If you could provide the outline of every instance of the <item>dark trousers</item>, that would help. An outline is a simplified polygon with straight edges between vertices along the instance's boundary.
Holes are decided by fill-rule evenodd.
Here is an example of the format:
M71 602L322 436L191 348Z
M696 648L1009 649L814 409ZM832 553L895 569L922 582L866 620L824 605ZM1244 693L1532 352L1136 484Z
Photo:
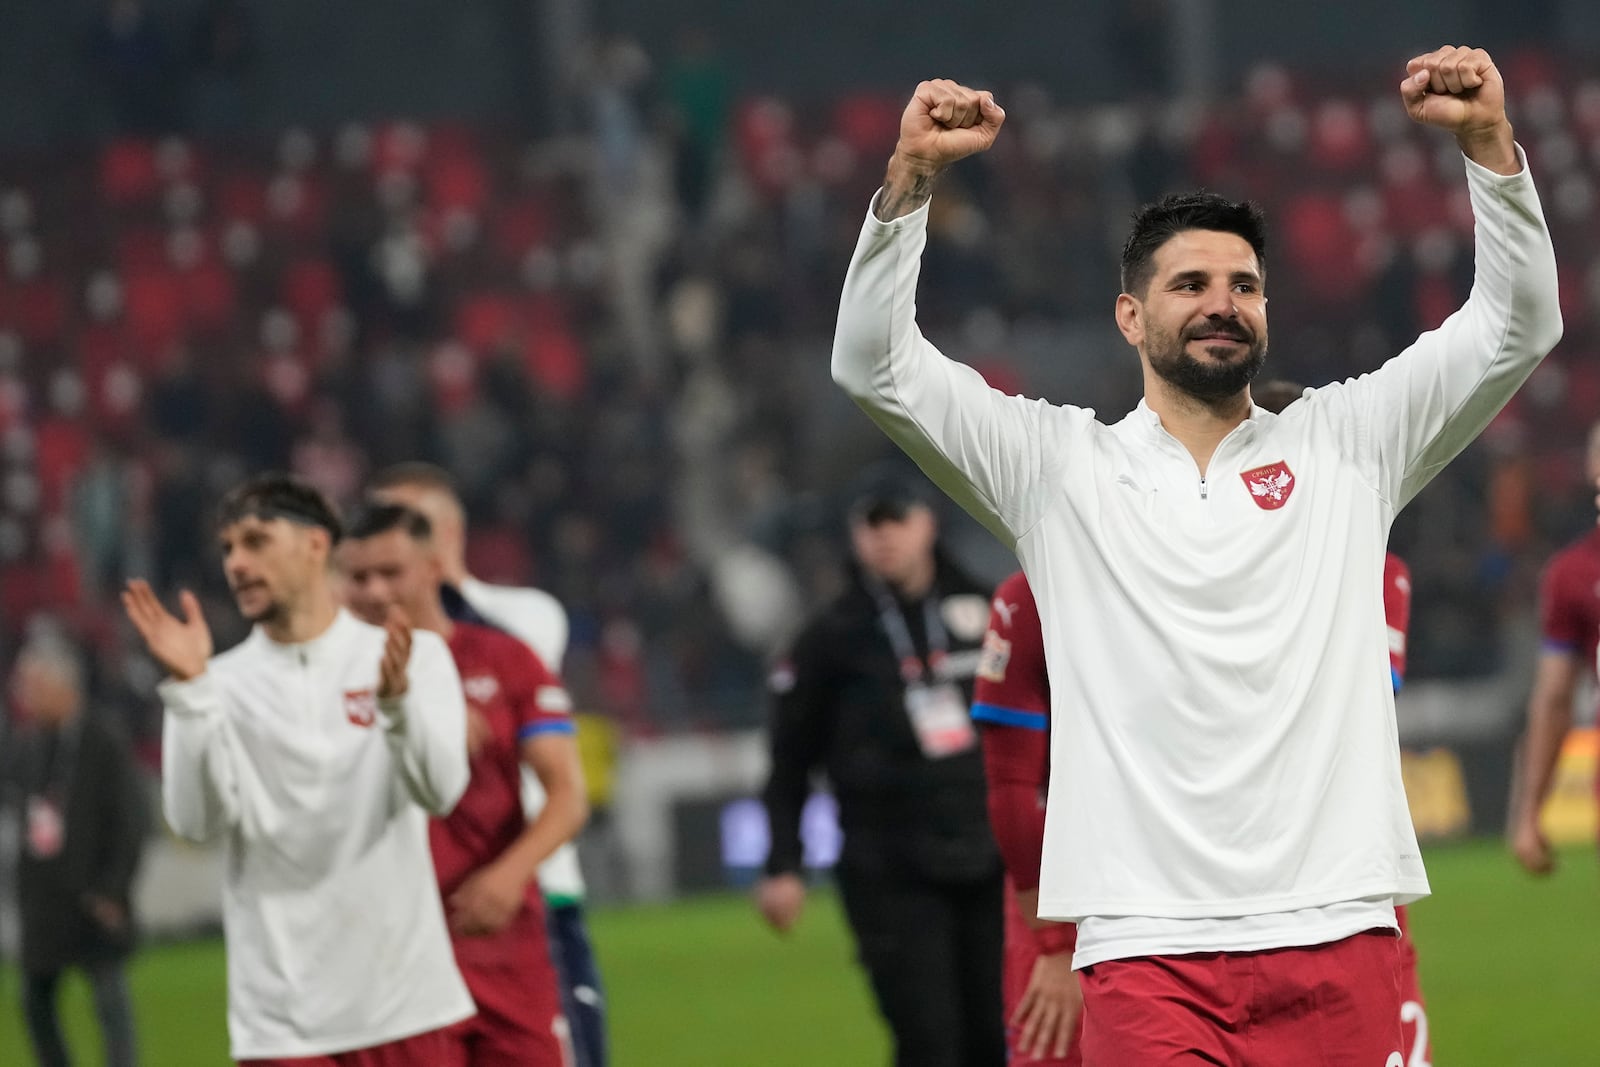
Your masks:
M593 951L586 928L582 906L577 903L547 907L547 928L552 958L557 972L563 1011L570 1029L576 1067L605 1067L607 1060L604 993Z
M841 898L880 1011L893 1034L896 1067L1003 1067L1006 1059L1002 1013L1003 882L999 873L979 881L935 882L876 870L869 875L840 868L837 876Z
M104 1044L104 1061L107 1067L135 1067L137 1060L131 1002L122 963L118 961L104 961L85 965L83 969L90 983L93 1001ZM63 971L29 971L23 975L22 997L24 1013L38 1067L70 1067L71 1062L61 1030L58 1012L58 991Z

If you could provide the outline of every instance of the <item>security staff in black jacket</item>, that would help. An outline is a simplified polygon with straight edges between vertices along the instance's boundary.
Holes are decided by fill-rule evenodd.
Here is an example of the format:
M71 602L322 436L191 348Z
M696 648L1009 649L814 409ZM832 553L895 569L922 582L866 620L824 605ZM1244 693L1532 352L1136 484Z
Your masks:
M76 650L57 638L36 638L19 653L10 687L24 713L24 723L0 755L0 774L10 815L19 821L20 854L16 873L20 916L24 1015L38 1067L66 1067L71 1062L57 1012L57 994L66 969L80 968L89 982L107 1067L136 1067L133 1012L123 965L133 946L131 892L148 825L145 800L132 750L120 731L84 706L85 684Z
M776 707L771 740L771 776L764 794L773 841L765 875L755 893L762 916L778 931L787 932L804 906L799 823L814 772L824 770L838 803L845 843L836 874L840 895L880 1010L893 1035L900 1067L999 1067L1005 1060L1001 999L1002 867L988 825L982 752L968 714L973 674L987 619L990 590L963 573L939 551L935 514L913 482L881 475L868 484L851 509L850 530L855 559L850 588L806 625L772 679Z

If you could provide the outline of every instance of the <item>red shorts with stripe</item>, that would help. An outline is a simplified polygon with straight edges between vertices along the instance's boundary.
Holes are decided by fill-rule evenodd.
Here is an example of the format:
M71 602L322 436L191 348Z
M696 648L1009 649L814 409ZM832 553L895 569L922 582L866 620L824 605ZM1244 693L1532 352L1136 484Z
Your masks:
M452 1050L455 1043L448 1029L432 1031L369 1048L320 1056L245 1060L239 1062L239 1067L431 1067L451 1063Z
M1101 962L1079 972L1085 996L1084 1063L1090 1067L1196 1067L1212 1063L1244 1067L1407 1067L1400 1048L1401 958L1399 938L1390 930L1373 930L1325 945L1250 952L1145 957Z
M1017 1047L1020 1030L1010 1022L1029 982L1039 951L1035 938L1016 903L1014 890L1008 877L1005 892L1005 920L1002 989L1009 1067L1080 1067L1083 1063L1081 1049L1082 1019L1064 1057L1037 1058Z

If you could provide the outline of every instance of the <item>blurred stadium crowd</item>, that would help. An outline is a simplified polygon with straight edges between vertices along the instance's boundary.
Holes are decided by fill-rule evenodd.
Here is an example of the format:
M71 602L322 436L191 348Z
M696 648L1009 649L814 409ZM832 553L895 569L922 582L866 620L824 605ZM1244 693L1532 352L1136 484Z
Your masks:
M740 95L709 45L659 68L630 40L597 44L580 64L582 109L571 129L537 141L506 129L403 121L262 136L233 121L249 101L228 86L250 49L224 32L224 50L104 44L107 78L127 76L114 138L0 158L0 649L31 626L60 626L89 643L101 703L121 707L142 738L158 736L153 669L131 642L113 596L127 574L150 574L159 589L197 588L224 645L240 634L210 543L207 509L222 488L264 467L294 470L348 505L369 471L402 458L435 460L457 476L472 518L471 566L484 579L542 586L565 602L574 625L566 675L580 705L638 733L759 723L763 661L789 625L838 582L838 492L862 459L890 448L827 384L827 353L843 266L896 134L903 91L806 102ZM1459 151L1407 123L1387 68L1333 91L1313 74L1262 66L1235 95L1203 106L1154 96L1113 106L1063 106L1029 85L996 85L1013 127L997 149L952 177L935 198L920 317L934 339L1002 387L1121 413L1138 398L1137 365L1111 328L1117 238L1132 207L1170 187L1201 186L1261 201L1272 226L1269 292L1278 315L1269 373L1317 384L1370 369L1461 302L1472 249ZM1566 340L1485 436L1402 516L1393 541L1416 576L1413 677L1492 673L1502 653L1495 621L1529 611L1538 566L1589 520L1581 466L1583 432L1600 406L1600 81L1549 53L1523 52L1503 64L1561 256ZM158 80L117 71L145 62L175 74Z

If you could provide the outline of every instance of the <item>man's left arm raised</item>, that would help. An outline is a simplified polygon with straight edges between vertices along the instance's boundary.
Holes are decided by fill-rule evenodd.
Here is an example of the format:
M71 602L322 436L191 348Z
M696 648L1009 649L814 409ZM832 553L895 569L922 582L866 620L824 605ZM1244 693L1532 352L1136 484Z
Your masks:
M1398 510L1484 429L1559 340L1562 332L1554 249L1534 184L1505 112L1503 84L1498 69L1484 50L1449 47L1412 59L1399 91L1413 120L1452 132L1463 152L1474 219L1475 275L1469 300L1445 321L1375 372L1347 385L1347 395L1380 458L1383 495Z

